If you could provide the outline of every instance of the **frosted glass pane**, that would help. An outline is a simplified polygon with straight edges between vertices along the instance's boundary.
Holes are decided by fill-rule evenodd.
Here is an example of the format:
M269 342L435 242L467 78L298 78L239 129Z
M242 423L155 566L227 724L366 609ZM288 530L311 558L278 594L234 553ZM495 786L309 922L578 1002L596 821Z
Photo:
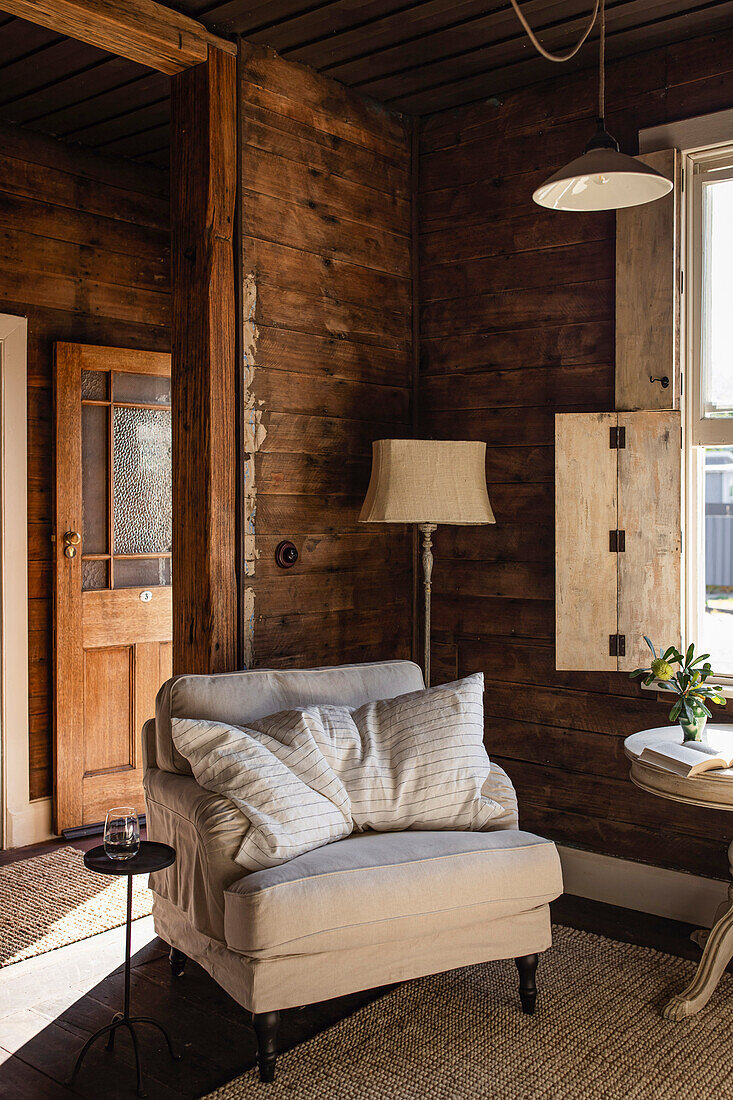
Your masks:
M100 371L96 371L82 370L81 390L83 399L90 400L107 400L108 396L108 380L109 376L108 372Z
M168 586L171 582L171 559L167 558L139 559L115 559L114 570L114 583L116 588Z
M170 405L171 401L171 382L170 377L126 372L114 372L113 377L113 398L117 402Z
M114 553L119 554L146 553L165 553L171 550L172 533L171 414L169 410L159 410L115 407L113 423L114 441L113 473L114 479Z
M705 409L705 416L733 416L733 310L730 305L733 298L733 180L721 180L706 185L704 193L704 215L705 219L702 347Z
M104 589L108 587L107 573L108 567L107 561L93 560L84 560L82 563L82 587L84 591Z
M82 405L82 549L85 554L108 553L108 407L96 405Z

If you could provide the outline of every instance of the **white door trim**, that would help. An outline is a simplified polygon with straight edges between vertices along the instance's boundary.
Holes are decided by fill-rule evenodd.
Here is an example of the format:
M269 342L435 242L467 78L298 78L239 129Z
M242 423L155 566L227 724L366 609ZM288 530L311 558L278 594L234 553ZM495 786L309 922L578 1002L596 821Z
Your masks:
M16 847L44 840L51 836L51 798L30 800L28 673L29 642L28 632L27 439L27 319L0 313L0 413L2 432L2 467L0 475L0 712L2 812L2 848Z

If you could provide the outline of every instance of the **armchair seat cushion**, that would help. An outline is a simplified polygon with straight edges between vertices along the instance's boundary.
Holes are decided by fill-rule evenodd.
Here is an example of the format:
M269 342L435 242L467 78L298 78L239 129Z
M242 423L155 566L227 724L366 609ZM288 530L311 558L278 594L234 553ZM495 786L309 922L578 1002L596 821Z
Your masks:
M354 835L299 856L281 865L248 874L225 890L225 935L229 949L257 958L311 954L412 939L464 928L541 907L562 893L561 867L554 843L516 829L489 833L415 831Z

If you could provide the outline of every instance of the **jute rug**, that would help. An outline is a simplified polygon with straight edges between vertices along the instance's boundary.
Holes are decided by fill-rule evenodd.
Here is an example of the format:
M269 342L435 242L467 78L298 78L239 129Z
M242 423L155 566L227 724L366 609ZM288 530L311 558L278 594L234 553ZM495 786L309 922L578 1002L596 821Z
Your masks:
M56 851L0 867L0 967L76 942L125 923L127 878L94 874L85 868L81 850L61 848ZM152 900L145 875L133 879L133 919L145 916L151 912Z
M210 1100L477 1100L730 1100L733 1094L733 979L726 975L709 1005L698 1015L678 1023L665 1022L658 1013L668 996L681 990L694 972L694 964L656 951L556 926L553 949L541 958L538 979L540 998L535 1016L525 1017L519 1007L516 970L513 961L486 964L406 983L310 1041L279 1057L274 1084L260 1085L254 1070L210 1094Z

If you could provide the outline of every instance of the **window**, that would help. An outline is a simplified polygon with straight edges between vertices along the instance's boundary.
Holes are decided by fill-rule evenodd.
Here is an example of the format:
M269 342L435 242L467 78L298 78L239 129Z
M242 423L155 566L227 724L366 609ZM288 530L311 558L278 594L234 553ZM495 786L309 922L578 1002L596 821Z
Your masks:
M683 392L685 407L687 491L686 497L687 639L696 641L701 649L711 653L716 674L733 684L733 146L689 154L686 159L687 199L687 271L690 284L687 299L687 353Z

